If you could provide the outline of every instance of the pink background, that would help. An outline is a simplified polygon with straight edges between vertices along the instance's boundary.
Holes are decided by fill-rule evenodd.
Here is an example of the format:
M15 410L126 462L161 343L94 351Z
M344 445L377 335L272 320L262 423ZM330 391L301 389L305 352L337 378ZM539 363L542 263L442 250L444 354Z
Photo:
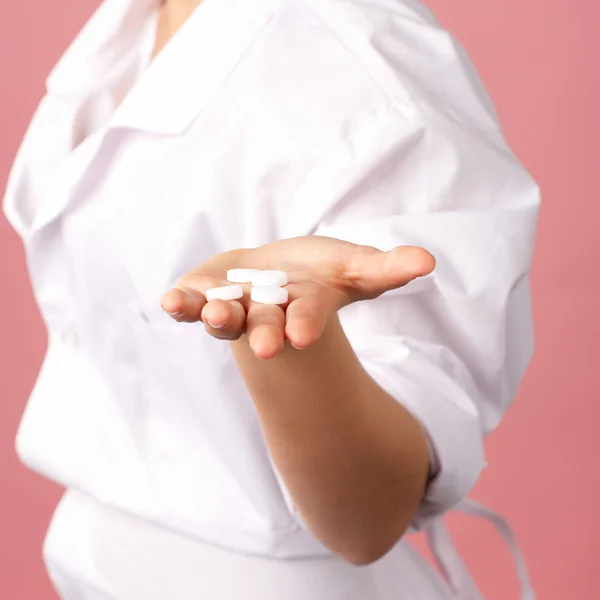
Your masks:
M544 198L533 278L538 350L518 399L499 431L488 441L489 466L473 495L503 513L512 521L529 564L540 600L600 599L600 541L600 520L595 493L599 488L600 436L594 431L600 414L600 378L591 371L599 368L597 341L600 337L599 232L600 120L597 115L600 88L600 38L597 33L600 10L595 0L431 0L431 6L468 49L496 103L510 143L543 188ZM18 463L13 448L14 434L45 349L45 333L30 291L19 240L4 220L0 218L0 400L0 598L8 600L48 600L56 598L42 568L41 549L43 535L61 490L26 470ZM11 2L0 2L0 185L2 189L15 151L42 91L45 75L98 2L94 0L30 0ZM489 600L517 598L517 583L507 550L489 527L459 516L451 518L457 541Z

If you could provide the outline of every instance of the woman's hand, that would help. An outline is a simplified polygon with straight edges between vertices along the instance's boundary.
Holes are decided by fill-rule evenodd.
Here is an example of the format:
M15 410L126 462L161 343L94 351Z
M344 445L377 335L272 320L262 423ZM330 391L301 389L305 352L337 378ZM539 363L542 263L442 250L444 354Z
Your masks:
M236 340L246 333L251 348L258 358L269 359L282 350L286 341L301 350L318 341L330 316L341 308L351 303L374 298L390 290L404 286L419 277L429 274L435 266L435 260L427 251L419 247L401 246L387 252L327 237L308 236L281 240L257 248L235 250L218 255L182 277L174 288L164 296L161 303L164 310L179 322L204 322L208 333L219 339ZM260 304L250 300L250 285L244 286L244 298L233 301L214 300L207 302L204 294L207 289L230 284L226 280L227 270L237 268L286 270L290 282L286 287L289 294L288 304L279 306Z
M387 252L330 238L311 236L278 241L261 247L224 252L183 276L176 286L163 297L162 307L178 321L192 322L203 321L209 334L221 339L233 340L248 335L231 345L232 354L256 408L264 438L274 462L306 527L321 543L353 564L367 564L384 555L405 532L423 497L429 466L428 444L421 424L369 376L351 347L335 312L353 302L371 299L433 271L434 259L427 251L416 247L399 247ZM273 269L287 271L289 302L281 307L251 302L249 285L240 301L205 300L205 290L226 285L226 271L234 268ZM284 347L286 341L307 351L297 352Z

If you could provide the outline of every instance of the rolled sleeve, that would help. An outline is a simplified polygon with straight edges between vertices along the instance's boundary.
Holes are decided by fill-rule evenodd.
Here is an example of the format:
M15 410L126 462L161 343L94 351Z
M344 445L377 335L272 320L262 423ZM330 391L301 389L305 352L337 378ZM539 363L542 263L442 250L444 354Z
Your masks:
M421 530L430 519L440 515L450 509L466 496L477 480L485 465L482 428L479 413L475 404L457 381L442 371L431 357L405 343L401 345L406 357L399 357L398 341L391 338L379 344L380 359L371 358L368 351L357 349L363 365L372 378L388 393L402 403L423 426L430 444L432 473L423 502L412 523L413 530Z

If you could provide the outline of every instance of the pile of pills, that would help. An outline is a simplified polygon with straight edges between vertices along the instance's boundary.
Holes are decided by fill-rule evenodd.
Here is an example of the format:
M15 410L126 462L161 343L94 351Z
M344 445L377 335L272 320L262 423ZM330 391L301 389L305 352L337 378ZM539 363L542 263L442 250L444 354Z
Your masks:
M251 293L251 299L257 303L273 305L285 304L288 300L288 292L283 286L288 285L288 278L285 272L276 270L232 269L227 272L227 280L235 284L248 283L252 284ZM232 285L213 288L206 291L206 299L209 301L214 299L235 300L243 297L243 288L239 285Z

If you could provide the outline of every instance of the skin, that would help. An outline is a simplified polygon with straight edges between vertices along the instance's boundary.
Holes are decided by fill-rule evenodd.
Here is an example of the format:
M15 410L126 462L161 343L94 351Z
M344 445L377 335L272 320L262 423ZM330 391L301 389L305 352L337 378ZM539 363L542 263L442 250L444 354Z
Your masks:
M159 16L155 44L152 55L152 58L156 57L168 42L183 24L195 9L201 4L202 0L162 0L159 11Z
M414 247L399 247L387 252L326 237L310 236L277 241L254 249L241 249L220 254L187 274L162 299L162 308L179 322L204 322L207 333L230 344L231 351L256 407L266 444L306 526L322 543L351 564L360 565L372 563L392 548L405 532L421 502L426 487L429 465L428 443L422 427L400 403L382 390L361 366L340 324L337 311L354 302L372 301L384 292L406 285L433 270L436 262L426 250ZM281 306L260 305L249 300L249 287L240 301L205 300L206 289L227 285L226 270L234 268L282 269L289 274L289 303Z

